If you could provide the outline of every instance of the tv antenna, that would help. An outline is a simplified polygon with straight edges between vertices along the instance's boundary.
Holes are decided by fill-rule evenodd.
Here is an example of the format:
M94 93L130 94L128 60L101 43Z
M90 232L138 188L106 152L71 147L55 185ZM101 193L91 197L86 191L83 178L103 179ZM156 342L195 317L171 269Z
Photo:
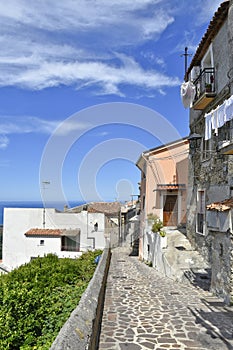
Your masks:
M185 52L179 56L183 57L184 55L185 59L185 81L189 80L186 78L188 78L187 75L187 61L188 57L191 57L192 55L193 54L189 54L188 51L188 47L185 47Z

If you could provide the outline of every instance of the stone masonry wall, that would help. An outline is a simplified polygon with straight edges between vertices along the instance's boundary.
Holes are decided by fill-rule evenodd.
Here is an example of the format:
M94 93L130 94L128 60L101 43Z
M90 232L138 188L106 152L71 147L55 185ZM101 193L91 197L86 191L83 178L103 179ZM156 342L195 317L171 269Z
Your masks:
M233 305L233 236L231 236L231 246L230 261L231 268L230 275L230 304Z
M111 253L110 249L106 248L104 251L95 271L94 275L82 297L76 309L72 312L70 317L60 331L57 337L49 350L97 350L98 348L99 337L104 299L105 289L109 266L110 265Z
M213 232L212 230L212 268L211 291L216 295L224 299L227 304L230 304L231 300L231 291L232 287L231 285L232 273L231 275L232 269L231 261L232 251L232 237L231 233L227 233Z

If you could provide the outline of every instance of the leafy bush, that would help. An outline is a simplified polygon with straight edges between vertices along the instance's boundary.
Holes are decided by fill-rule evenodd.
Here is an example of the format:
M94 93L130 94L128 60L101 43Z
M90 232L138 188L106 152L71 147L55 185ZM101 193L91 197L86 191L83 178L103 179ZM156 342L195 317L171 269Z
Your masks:
M163 229L162 231L163 226L163 222L157 217L155 216L153 220L154 220L153 224L152 225L152 232L157 233L159 233L163 238L166 234L166 233Z
M95 258L103 252L97 249L96 251L84 253L79 259L60 259L55 255L50 254L42 258L38 258L14 270L9 274L0 276L0 350L46 350L50 348L60 329L68 318L71 313L77 305L81 297L94 273L96 267Z

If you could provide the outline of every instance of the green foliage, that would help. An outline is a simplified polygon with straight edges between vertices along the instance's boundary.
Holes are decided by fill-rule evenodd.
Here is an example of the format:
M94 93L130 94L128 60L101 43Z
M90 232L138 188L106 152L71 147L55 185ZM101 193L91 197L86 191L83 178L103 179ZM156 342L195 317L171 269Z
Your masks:
M166 233L163 229L162 231L163 226L163 222L156 216L154 216L154 221L152 227L152 232L157 233L159 233L163 238L166 234Z
M0 276L0 350L46 350L50 348L60 329L68 318L71 313L77 305L90 280L92 277L96 267L94 259L103 252L97 249L96 251L84 253L79 259L60 259L55 255L50 254L42 258L38 258L14 270L10 274Z
M164 230L160 230L159 233L161 237L165 237L166 236L166 232Z

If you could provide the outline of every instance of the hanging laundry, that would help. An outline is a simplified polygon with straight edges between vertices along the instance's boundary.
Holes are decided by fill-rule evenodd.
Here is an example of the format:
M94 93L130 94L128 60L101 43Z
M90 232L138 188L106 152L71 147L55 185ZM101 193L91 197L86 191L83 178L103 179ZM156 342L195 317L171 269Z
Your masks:
M212 115L211 120L212 128L217 136L218 134L218 106L216 109L212 111Z
M227 101L226 99L225 106L225 121L231 121L229 120L233 119L233 94Z
M188 108L192 106L192 103L194 99L196 91L195 85L191 82L190 81L182 83L181 88L181 92L180 90L182 101L182 102L185 108Z
M209 113L205 115L205 140L209 140L211 138L212 126L212 113Z
M217 128L218 128L222 127L225 123L226 122L225 109L225 102L217 108Z

